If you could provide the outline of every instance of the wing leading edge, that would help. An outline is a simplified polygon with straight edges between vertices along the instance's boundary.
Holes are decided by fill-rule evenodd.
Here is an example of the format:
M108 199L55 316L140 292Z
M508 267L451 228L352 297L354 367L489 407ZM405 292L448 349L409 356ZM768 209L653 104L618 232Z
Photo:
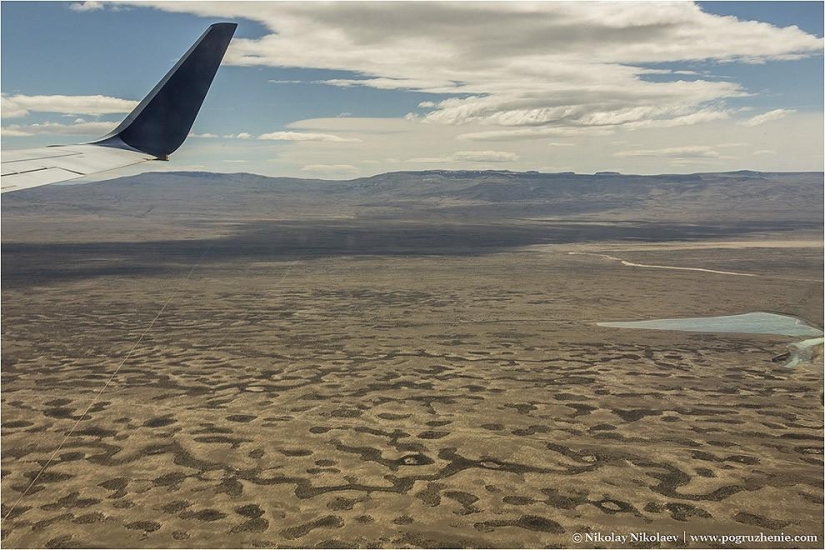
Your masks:
M176 64L128 116L109 134L89 144L60 146L3 152L0 190L4 193L78 178L152 160L167 160L169 154L178 149L188 135L237 26L233 23L218 23L210 26Z

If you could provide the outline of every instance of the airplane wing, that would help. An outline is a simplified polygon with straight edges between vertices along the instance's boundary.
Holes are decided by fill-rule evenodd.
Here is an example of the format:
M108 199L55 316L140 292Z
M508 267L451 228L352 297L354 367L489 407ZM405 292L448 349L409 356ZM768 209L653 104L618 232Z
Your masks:
M142 101L113 131L92 143L2 152L0 191L4 193L78 178L153 160L168 160L168 155L177 150L186 138L192 126L237 26L233 23L218 23L210 26L177 63Z

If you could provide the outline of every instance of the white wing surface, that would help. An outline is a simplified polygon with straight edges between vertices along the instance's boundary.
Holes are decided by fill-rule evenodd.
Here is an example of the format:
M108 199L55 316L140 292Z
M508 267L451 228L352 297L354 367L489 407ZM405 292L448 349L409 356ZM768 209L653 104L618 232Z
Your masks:
M89 144L48 147L13 151L3 151L2 156L2 177L0 177L0 189L3 193L71 180L156 159L156 157L139 151L122 149Z

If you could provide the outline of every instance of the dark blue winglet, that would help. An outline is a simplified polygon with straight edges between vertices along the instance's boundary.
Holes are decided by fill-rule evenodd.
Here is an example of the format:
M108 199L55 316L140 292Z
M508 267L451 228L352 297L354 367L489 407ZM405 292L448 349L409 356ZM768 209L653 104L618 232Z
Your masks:
M163 159L179 148L186 138L193 124L237 26L235 23L218 23L210 26L207 30L143 100L113 131L94 143L98 145L120 147L126 146Z

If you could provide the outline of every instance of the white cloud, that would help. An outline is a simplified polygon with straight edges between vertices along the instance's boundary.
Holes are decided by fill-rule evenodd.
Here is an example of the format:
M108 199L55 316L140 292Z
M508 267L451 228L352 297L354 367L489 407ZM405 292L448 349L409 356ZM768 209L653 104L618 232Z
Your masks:
M256 39L237 38L231 44L225 63L248 66L298 67L350 71L355 76L320 81L328 85L461 95L439 102L423 101L418 106L430 110L420 121L452 125L476 122L491 126L526 128L572 128L601 126L631 129L655 126L682 126L708 122L728 116L724 101L748 95L736 82L718 81L718 76L689 70L649 69L643 64L669 62L706 61L760 63L769 60L794 59L821 54L824 41L793 26L784 28L705 13L697 3L671 2L404 3L362 2L318 3L140 2L166 11L195 13L202 16L250 19L261 23L272 32ZM656 73L684 76L687 80L662 82L646 81L643 76Z
M95 11L104 9L103 2L97 1L87 1L81 2L71 3L69 7L72 11L83 12Z
M30 112L18 103L13 101L4 94L0 99L0 113L3 119L25 117Z
M406 161L412 163L433 164L440 164L452 162L455 160L450 156L445 154L445 156L423 157L419 157L411 158Z
M610 135L615 132L613 129L596 127L580 127L576 128L558 127L547 127L543 128L528 128L513 130L499 130L463 133L458 135L457 139L461 140L478 141L508 141L533 140L545 138L588 135L589 136L599 136Z
M193 138L199 138L214 139L218 138L227 139L243 139L241 140L250 139L253 137L250 133L244 132L232 134L226 134L220 135L212 133L198 133L190 132L188 137Z
M764 149L762 150L758 150L753 152L752 155L758 156L761 155L775 155L778 153L774 150Z
M355 138L344 138L333 134L311 133L284 131L278 131L259 135L257 139L264 140L309 142L357 142L362 140Z
M623 126L627 129L633 130L641 128L649 128L653 127L668 128L679 126L690 126L702 123L718 120L722 120L730 118L730 111L709 109L695 112L686 115L669 118L641 120L630 122Z
M648 157L678 159L716 159L722 157L719 153L708 146L686 146L682 147L676 147L659 149L622 151L614 153L614 157L622 158L633 157Z
M513 162L519 160L519 155L510 152L485 150L483 151L459 151L451 154L434 157L420 157L409 159L408 162L421 163L444 163L461 162L490 163Z
M117 125L115 123L107 122L84 122L73 124L65 124L49 122L26 125L21 125L15 124L2 127L2 135L9 137L29 136L43 134L74 135L97 135L101 136L110 131Z
M369 79L332 79L315 82L338 87L357 87L355 86L367 87L385 90L423 90L437 88L441 90L446 86L452 86L457 88L457 83L448 84L440 80L424 79L398 78L373 78Z
M74 2L69 5L69 7L72 11L83 12L87 12L103 10L105 9L111 11L122 11L128 9L117 5L113 2L105 2L88 0L83 2Z
M223 143L204 140L198 148L182 149L181 156L212 146L232 147L263 156L263 165L279 174L351 174L367 165L353 158L381 159L369 169L377 171L419 169L422 161L450 163L449 168L477 168L476 161L456 157L455 149L481 148L518 155L505 166L516 171L551 165L587 173L613 167L622 172L661 173L683 165L686 170L749 168L771 170L822 168L822 114L775 109L786 114L760 115L745 122L771 119L770 132L758 132L735 121L747 117L741 104L752 92L721 72L732 63L752 63L821 55L824 41L795 27L784 28L705 13L699 5L687 2L389 3L152 2L139 4L173 12L186 12L214 18L244 18L261 23L266 33L257 39L235 38L226 56L227 65L291 67L343 71L339 78L317 82L329 86L408 90L450 96L447 100L424 96L407 119L349 117L303 120L287 124L287 131L261 135L291 143L290 147L267 148L252 140ZM712 61L710 70L691 70L690 61ZM648 63L669 63L674 69L650 69ZM715 141L742 143L734 150ZM569 139L576 147L553 149ZM26 108L14 104L9 112L25 112ZM671 75L665 79L646 79L653 74Z
M92 96L38 95L34 96L20 95L10 95L2 94L2 118L19 118L27 116L31 112L42 112L59 113L71 115L90 115L95 116L118 113L128 113L137 105L136 101L98 95Z
M15 125L16 126L3 126L0 130L0 134L5 137L24 137L34 135L31 133L26 131Z
M740 122L738 124L751 127L760 125L765 123L783 118L788 115L796 112L795 110L783 109L776 109Z
M518 160L519 156L516 154L511 152L495 151L486 150L484 151L460 151L453 154L452 157L456 160L460 161L483 162L512 162Z
M603 135L579 134L571 137L513 141L507 140L483 142L465 141L455 142L458 135L483 131L483 125L446 126L413 122L397 118L330 118L301 120L290 124L288 128L298 132L321 133L360 138L362 142L320 144L312 142L292 142L289 147L272 149L255 140L236 140L222 144L217 140L203 140L195 146L182 147L173 159L173 163L213 163L218 170L222 166L215 158L248 158L247 170L277 176L345 178L391 171L418 170L430 168L466 169L470 170L503 167L516 171L536 170L590 173L612 169L625 173L653 174L748 169L767 171L821 171L823 145L822 114L798 112L772 123L770 132L754 132L752 128L737 125L731 120L722 119L680 128L645 127L633 131L632 139L617 140L615 134ZM453 156L455 151L469 151L482 144L478 149L514 153L519 159L503 163L463 161ZM361 171L314 173L303 168L310 165L355 166ZM548 142L568 142L576 143L573 147L549 147ZM775 155L752 153L760 150L775 150ZM613 154L629 151L631 155L617 156Z

